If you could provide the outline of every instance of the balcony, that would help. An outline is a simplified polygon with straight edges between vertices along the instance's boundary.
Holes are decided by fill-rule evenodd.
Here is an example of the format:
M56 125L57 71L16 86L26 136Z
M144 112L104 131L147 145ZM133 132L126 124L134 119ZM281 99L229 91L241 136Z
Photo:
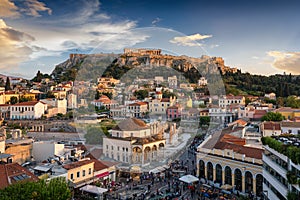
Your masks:
M267 181L268 179L268 181L282 196L286 196L287 194L288 188L285 186L280 182L273 176L268 172L265 170L263 170L263 176Z
M263 155L262 159L264 163L265 163L276 171L284 177L286 176L286 174L287 170L286 170L279 165L275 162L269 157L264 154Z

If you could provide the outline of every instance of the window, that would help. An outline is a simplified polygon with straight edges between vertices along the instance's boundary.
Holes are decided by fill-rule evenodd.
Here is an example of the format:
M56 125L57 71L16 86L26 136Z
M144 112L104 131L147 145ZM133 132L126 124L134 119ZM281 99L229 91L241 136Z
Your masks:
M113 150L113 146L111 146L111 150Z
M70 176L70 177L72 181L74 177L72 173Z
M82 172L83 177L85 177L85 175L86 171L84 169Z
M80 176L80 172L77 172L77 178L81 177Z
M89 168L89 176L91 173L91 168Z
M107 144L106 147L107 150L109 148Z
M117 149L119 152L120 149L118 145Z

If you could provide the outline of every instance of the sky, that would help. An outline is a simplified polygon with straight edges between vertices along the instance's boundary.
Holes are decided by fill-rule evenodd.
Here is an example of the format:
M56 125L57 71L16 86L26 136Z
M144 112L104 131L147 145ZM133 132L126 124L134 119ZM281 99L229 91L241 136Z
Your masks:
M268 75L285 73L300 74L300 28L299 24L300 16L298 9L300 5L299 1L288 1L268 0L262 1L254 0L250 1L220 0L211 1L193 0L178 1L164 0L157 1L127 0L0 0L0 73L28 78L32 78L39 69L43 73L51 73L55 65L65 61L70 53L92 53L111 52L120 53L124 47L136 47L161 48L164 53L197 57L204 55L223 57L227 66L236 67L245 72Z

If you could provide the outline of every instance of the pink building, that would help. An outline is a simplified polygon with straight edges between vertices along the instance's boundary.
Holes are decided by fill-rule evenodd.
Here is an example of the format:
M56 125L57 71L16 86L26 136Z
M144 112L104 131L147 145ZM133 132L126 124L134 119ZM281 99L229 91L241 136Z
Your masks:
M182 117L181 116L182 107L179 105L176 105L168 107L166 112L167 116L168 119L171 120L178 118Z

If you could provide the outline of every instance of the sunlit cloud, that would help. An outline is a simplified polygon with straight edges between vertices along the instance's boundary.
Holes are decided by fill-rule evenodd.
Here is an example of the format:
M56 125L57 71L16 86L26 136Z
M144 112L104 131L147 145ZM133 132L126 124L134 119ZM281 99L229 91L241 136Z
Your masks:
M33 41L34 41L34 37L28 34L12 28L12 27L7 26L4 20L0 19L0 47L1 51L0 58L0 69L10 68L15 67L17 67L20 62L22 62L27 61L34 50L30 46Z
M24 2L24 8L20 10L23 12L27 15L35 17L39 17L41 16L39 12L41 12L48 11L46 12L50 15L52 14L52 10L45 5L46 4L37 0L27 0L25 1Z
M15 3L9 0L1 0L0 3L0 17L2 17L15 18L20 17L20 12L19 14L18 8L15 4Z
M19 6L16 5L13 0L1 0L0 3L0 17L7 18L18 18L22 16L23 14L28 16L37 17L41 17L40 12L45 12L45 11L50 15L52 14L52 10L46 6L46 4L37 0L27 0L21 1Z
M170 41L171 43L183 46L200 46L203 44L197 42L205 39L210 38L213 36L211 35L202 35L198 33L197 34L186 36L179 37L175 37L171 40Z
M285 72L290 72L296 74L300 74L300 52L288 52L274 51L271 51L267 52L267 55L274 58L274 60L272 64L272 66L280 70L287 71Z

